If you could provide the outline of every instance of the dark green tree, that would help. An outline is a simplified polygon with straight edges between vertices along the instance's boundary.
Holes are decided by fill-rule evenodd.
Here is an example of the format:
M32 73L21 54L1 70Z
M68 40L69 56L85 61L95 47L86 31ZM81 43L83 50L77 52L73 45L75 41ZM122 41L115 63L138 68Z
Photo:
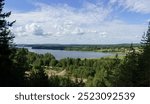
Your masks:
M48 87L49 85L48 79L48 75L45 73L44 68L41 67L37 70L32 70L30 75L29 82L27 86L38 87Z
M11 32L9 28L12 26L15 21L11 22L9 22L5 19L8 18L11 14L11 12L3 13L3 9L5 2L4 4L4 0L0 0L0 82L1 86L12 86L14 81L13 70L12 65L13 65L12 61L10 57L12 53L13 49L13 40L14 36Z
M141 73L140 77L141 76L139 80L140 84L139 82L139 86L150 86L150 23L149 21L148 29L146 33L145 32L142 40L142 47L143 51L141 55L140 56L139 64L140 70L140 75Z
M133 47L133 46L131 43L130 49L128 53L125 57L123 61L123 63L120 68L121 70L119 71L118 78L119 78L118 81L118 85L116 86L129 87L133 87L138 86L138 84L139 80L138 80L140 76L139 73L139 63L138 65L139 61L138 63L139 59L139 53L137 53Z
M56 66L57 62L58 64L57 60L53 59L52 59L50 63L50 66Z
M119 58L118 59L118 55L116 55L116 57L112 59L105 59L105 61L101 62L104 64L102 65L101 63L101 68L98 70L97 71L93 80L93 86L106 87L104 86L109 87L113 87L118 85L118 77L120 70L120 64L121 62Z
M27 60L29 60L27 58L28 50L23 48L21 49L17 49L17 51L15 53L13 59L12 57L13 61L13 69L11 73L13 73L13 76L12 76L14 80L13 82L13 86L25 86L25 71L29 70L29 65Z

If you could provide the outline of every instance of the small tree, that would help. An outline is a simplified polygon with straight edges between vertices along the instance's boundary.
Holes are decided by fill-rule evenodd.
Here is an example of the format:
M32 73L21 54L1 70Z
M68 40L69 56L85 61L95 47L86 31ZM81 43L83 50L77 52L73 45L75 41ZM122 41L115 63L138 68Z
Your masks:
M29 80L29 85L26 86L40 87L48 87L49 86L48 77L48 76L45 72L43 67L39 68L39 69L35 71L36 70L32 70L31 73Z

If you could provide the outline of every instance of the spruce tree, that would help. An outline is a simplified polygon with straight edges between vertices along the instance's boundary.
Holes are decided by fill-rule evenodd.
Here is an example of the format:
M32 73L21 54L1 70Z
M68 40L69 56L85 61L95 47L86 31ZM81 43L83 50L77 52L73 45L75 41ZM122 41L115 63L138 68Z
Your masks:
M138 62L139 52L138 54L131 43L130 49L128 53L127 55L126 53L125 59L124 57L123 63L120 68L121 68L121 69L118 76L119 76L118 79L119 77L118 81L118 83L119 81L118 86L125 87L134 87L138 86L139 78L140 74L139 76L139 66Z
M0 0L0 84L1 84L0 86L8 86L12 83L13 79L10 77L13 75L12 70L12 62L10 58L12 52L13 44L13 39L14 37L9 28L10 28L15 21L11 22L9 22L5 19L8 18L11 14L11 12L3 13L3 9L5 2L4 4L4 0Z
M140 75L141 73L140 77L141 76L139 81L139 83L140 81L139 86L150 86L150 23L149 21L148 29L146 33L145 32L143 38L142 43L142 47L143 51L140 57L139 63L140 67L139 65L140 69Z
M49 85L48 76L45 72L43 67L39 67L41 68L33 70L32 69L31 74L29 78L29 85L26 86L37 87L48 87Z

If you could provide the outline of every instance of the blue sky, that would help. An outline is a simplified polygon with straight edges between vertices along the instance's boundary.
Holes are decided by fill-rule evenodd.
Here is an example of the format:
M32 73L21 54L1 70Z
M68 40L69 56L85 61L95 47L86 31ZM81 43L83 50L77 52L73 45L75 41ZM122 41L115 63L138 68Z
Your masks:
M18 20L12 28L11 28L16 37L14 41L17 43L47 43L68 44L109 44L114 43L112 44L121 43L135 43L140 42L143 32L146 31L148 22L150 19L150 0L92 0L5 0L5 10L12 11L12 16L11 14L10 20Z

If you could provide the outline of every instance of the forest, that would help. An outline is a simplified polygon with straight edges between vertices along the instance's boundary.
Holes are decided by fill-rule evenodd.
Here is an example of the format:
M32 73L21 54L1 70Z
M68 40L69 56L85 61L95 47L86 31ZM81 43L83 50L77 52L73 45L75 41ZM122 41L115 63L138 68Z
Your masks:
M14 34L10 31L10 27L12 27L15 21L10 22L6 20L11 14L11 12L3 13L4 0L0 0L0 82L0 86L7 87L65 87L149 87L150 85L150 22L148 25L148 30L144 33L140 43L136 47L132 44L129 46L125 57L120 59L117 54L113 58L109 58L85 59L81 59L79 58L75 59L71 58L67 58L59 60L56 60L54 56L50 53L44 54L38 54L31 52L24 48L17 48L13 41L15 37ZM85 50L92 51L98 49L87 46ZM73 50L72 47L67 50ZM76 48L77 51L80 48ZM138 46L138 51L136 50ZM109 45L109 49L111 48Z

